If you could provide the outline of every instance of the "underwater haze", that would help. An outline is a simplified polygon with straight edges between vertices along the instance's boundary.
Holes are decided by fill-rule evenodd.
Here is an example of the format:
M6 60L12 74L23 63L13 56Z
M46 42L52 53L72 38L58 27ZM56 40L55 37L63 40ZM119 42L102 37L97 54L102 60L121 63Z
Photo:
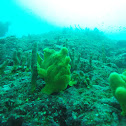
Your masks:
M73 27L73 28L77 27L86 28L86 27L92 29L97 28L102 31L106 33L109 37L116 39L125 39L126 33L126 19L125 15L126 11L125 5L126 7L126 1L124 0L72 0L1 0L0 3L0 21L3 22L9 22L10 26L7 35L15 35L20 36L30 34L38 34L52 30L59 29L65 27Z
M26 8L26 9L18 3L17 4L18 0L1 0L0 3L0 22L4 23L9 22L10 25L7 33L6 36L15 35L19 37L21 37L23 35L34 34L38 34L49 31L49 30L53 28L54 30L54 28L53 24L49 23L48 22L48 21L44 19L40 19L40 17L33 13L30 9Z
M0 0L0 126L126 126L126 0Z

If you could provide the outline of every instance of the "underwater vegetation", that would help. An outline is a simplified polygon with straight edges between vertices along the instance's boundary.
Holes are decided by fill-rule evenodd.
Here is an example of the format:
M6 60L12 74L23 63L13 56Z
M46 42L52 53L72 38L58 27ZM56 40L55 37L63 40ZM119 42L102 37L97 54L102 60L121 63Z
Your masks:
M96 28L93 30L86 28L87 29L74 28L76 29L69 28L66 28L55 31L53 31L37 35L30 35L19 38L15 36L10 36L0 39L0 114L0 125L3 126L74 126L121 126L125 125L126 121L126 73L125 69L126 65L126 60L125 56L126 52L126 47L121 44L126 40L114 40L109 38L102 32Z

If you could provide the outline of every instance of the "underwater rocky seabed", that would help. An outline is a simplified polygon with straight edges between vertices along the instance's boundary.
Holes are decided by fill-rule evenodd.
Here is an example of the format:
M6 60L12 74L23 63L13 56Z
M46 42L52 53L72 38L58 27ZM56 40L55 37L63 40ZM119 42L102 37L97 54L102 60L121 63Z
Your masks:
M0 59L1 65L5 60L9 61L7 66L3 72L1 72L0 79L0 126L124 126L126 123L126 117L121 116L121 109L119 104L112 94L109 84L108 79L110 73L115 72L121 73L125 70L126 62L126 48L125 41L113 40L106 37L103 33L96 29L94 30L84 29L86 30L76 29L70 29L65 28L65 29L57 31L53 31L39 35L32 35L24 36L21 38L17 38L14 36L7 37L3 39L0 39ZM19 66L19 68L12 72L13 66L13 55L15 51L23 50L19 53L23 56L25 55L27 60L28 54L31 56L33 41L38 41L38 53L43 57L43 48L49 48L54 49L58 52L63 46L67 47L69 55L71 59L70 66L71 64L71 79L75 81L76 83L67 86L65 90L58 93L54 93L50 95L44 94L40 94L41 89L45 86L45 81L38 76L37 81L37 86L34 92L35 93L31 93L31 70L26 70L27 62L24 64L23 68Z

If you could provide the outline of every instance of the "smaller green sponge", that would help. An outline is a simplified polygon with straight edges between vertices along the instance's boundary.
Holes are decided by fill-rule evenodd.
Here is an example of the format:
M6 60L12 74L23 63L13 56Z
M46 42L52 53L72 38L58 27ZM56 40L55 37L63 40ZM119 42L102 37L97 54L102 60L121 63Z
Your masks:
M122 110L121 115L125 116L126 114L126 72L124 72L121 74L119 74L115 72L114 72L110 74L109 78L110 86L112 90L112 92L113 94L120 104Z
M126 88L122 87L119 87L116 89L115 96L119 102L121 106L122 110L121 115L125 116L126 114Z

